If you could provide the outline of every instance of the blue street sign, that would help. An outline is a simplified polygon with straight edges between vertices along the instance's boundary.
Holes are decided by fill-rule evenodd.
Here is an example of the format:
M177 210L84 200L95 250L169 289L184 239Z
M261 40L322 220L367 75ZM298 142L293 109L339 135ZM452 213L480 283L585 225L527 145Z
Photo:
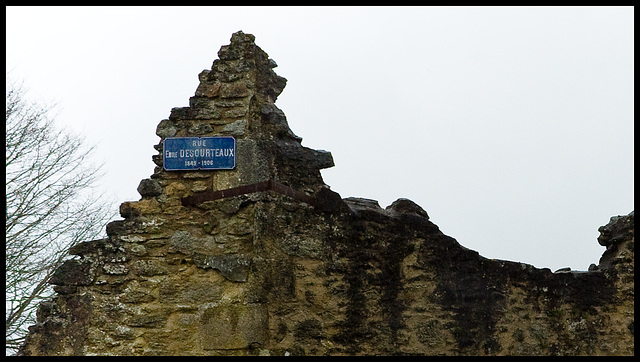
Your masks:
M168 171L185 170L207 170L230 169L235 168L235 139L232 137L185 137L177 138L165 138L163 145L163 153L164 169Z

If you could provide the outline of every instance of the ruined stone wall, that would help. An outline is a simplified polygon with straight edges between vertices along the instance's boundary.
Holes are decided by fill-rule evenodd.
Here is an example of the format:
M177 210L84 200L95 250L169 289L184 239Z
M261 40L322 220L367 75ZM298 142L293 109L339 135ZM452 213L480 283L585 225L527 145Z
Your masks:
M383 209L373 200L341 197L324 185L319 170L333 165L331 153L303 148L300 138L290 131L284 113L273 104L287 81L272 71L276 64L254 42L254 36L240 32L233 34L230 45L222 47L211 70L200 73L200 83L187 108L174 108L169 118L159 123L155 173L139 185L140 201L123 203L120 208L122 218L107 225L107 239L84 242L69 250L74 257L57 270L51 281L57 294L39 307L37 324L31 327L22 355L560 355L632 355L634 351L634 214L612 218L600 231L598 242L607 248L598 264L586 272L552 271L520 263L485 258L442 233L421 207L404 198ZM232 170L204 171L164 171L162 145L166 137L232 135L237 143L237 167ZM310 201L267 190L185 204L186 197L262 182L270 179L308 196Z

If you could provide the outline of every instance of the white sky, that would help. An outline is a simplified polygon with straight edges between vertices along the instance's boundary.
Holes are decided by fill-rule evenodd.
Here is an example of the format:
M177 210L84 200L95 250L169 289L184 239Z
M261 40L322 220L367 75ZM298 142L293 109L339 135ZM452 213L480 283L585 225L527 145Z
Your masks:
M229 44L231 34L239 30L255 35L257 44L279 64L275 71L289 81L275 104L285 112L290 126L308 148L331 150L336 166L322 171L325 182L343 197L355 196L378 200L383 208L401 196L412 200L424 208L443 232L486 257L523 262L554 270L568 266L580 271L597 262L605 248L597 244L598 227L607 223L610 217L634 210L634 7L109 7L7 7L7 69L12 77L23 81L33 98L59 104L57 120L86 137L88 143L97 145L96 161L105 163L106 176L101 184L118 202L139 200L138 183L152 174L156 124L169 116L171 108L187 106L198 84L197 75L212 64L221 46Z

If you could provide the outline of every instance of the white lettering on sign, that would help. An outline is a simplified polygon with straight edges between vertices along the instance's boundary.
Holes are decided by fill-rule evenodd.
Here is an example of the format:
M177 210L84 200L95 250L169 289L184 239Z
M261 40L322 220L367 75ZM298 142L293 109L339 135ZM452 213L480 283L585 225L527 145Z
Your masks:
M215 157L235 157L233 148L226 148L224 149L216 148L214 149L181 149L176 152L171 152L167 151L165 157L168 158L173 158L177 157L184 158Z

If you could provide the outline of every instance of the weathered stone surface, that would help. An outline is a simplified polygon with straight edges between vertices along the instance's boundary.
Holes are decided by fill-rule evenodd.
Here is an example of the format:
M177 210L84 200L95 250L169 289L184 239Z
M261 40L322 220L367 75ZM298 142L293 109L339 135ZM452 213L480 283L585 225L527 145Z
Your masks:
M84 259L77 260L73 259L65 262L56 270L48 282L51 284L63 286L82 286L91 285L94 279L94 265L90 260Z
M238 303L232 303L230 304L221 304L214 307L206 308L202 315L200 323L202 327L200 331L201 342L204 350L218 350L253 349L262 347L266 345L268 341L267 328L267 309L265 305L252 303L248 304Z
M317 208L326 212L334 213L340 210L342 208L347 206L342 199L339 194L331 190L327 187L322 187L315 195L316 208Z
M163 261L157 260L136 260L133 264L133 271L137 274L141 276L147 277L159 275L164 275L168 273L167 269L164 265Z
M323 183L320 170L334 165L330 152L307 149L289 127L284 113L273 104L287 82L272 71L276 64L254 42L254 36L240 32L233 35L229 46L223 46L211 69L199 73L200 83L187 108L173 108L168 119L162 120L155 131L161 140L156 149L154 174L140 183L141 200L121 203L122 220L111 221L105 229L109 238L76 244L68 251L79 258L67 261L51 277L56 295L41 304L20 354L27 355L550 355L634 355L634 214L617 216L600 229L599 243L607 248L599 262L585 271L538 269L526 264L485 258L440 231L424 209L408 199L399 199L384 209L374 199L343 198ZM162 144L167 136L234 135L238 161L235 170L163 171ZM257 183L272 179L310 197L298 199L271 191L256 192L183 206L182 197Z
M634 235L634 212L632 211L629 215L623 216L613 216L608 224L599 228L600 235L598 239L599 244L608 247L610 247L622 241L631 239Z
M600 235L597 242L607 248L600 260L599 265L600 268L613 267L619 264L629 265L633 266L634 256L634 242L625 242L634 239L634 211L625 216L616 216L611 218L609 224L599 228Z
M212 268L221 272L223 276L229 280L236 282L245 282L248 276L250 264L251 263L250 259L245 256L234 254L225 254L221 255L217 255L202 257L198 256L195 258L195 262L198 267L205 268Z
M188 127L188 133L195 136L205 136L213 132L213 128L210 124L204 123L195 123Z
M237 121L225 126L221 131L224 134L228 134L232 136L240 136L244 135L246 126L246 121L244 120L239 120Z
M410 200L401 198L392 203L392 204L385 209L392 214L399 215L409 215L427 219L429 219L428 213L421 208L421 207Z
M174 123L168 119L167 119L160 122L157 127L156 132L157 135L162 138L172 137L176 135L177 130Z
M121 275L128 274L129 270L127 267L121 264L107 263L103 266L103 272L106 274L117 275Z
M156 196L161 194L163 190L157 180L149 179L145 179L140 182L137 190L141 196Z

